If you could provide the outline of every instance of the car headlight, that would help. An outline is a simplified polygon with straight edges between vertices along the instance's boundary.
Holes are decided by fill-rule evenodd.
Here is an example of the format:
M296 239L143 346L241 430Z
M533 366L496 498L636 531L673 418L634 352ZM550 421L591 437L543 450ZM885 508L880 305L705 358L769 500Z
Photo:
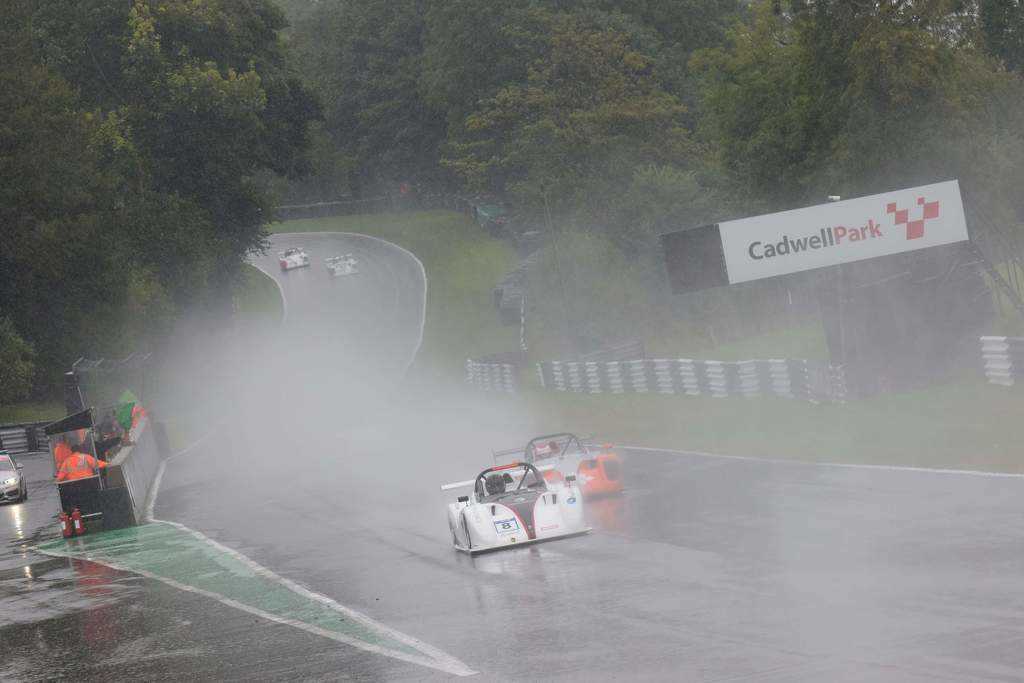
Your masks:
M10 478L3 481L4 485L13 485L17 483L19 479L15 478Z

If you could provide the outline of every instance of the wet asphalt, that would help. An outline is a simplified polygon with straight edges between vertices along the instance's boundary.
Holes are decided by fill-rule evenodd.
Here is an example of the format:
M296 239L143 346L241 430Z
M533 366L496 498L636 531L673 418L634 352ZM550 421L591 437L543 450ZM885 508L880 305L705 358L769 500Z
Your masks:
M284 576L459 658L486 680L926 681L1024 679L1024 478L821 466L622 449L627 489L623 495L587 503L594 531L586 536L470 558L453 551L443 513L450 496L437 491L439 483L472 477L489 462L488 448L512 447L532 436L501 426L507 403L493 397L397 397L385 390L347 400L341 387L334 402L302 394L314 374L304 365L261 392L246 391L208 442L168 464L155 516L187 525ZM0 680L75 679L398 680L445 678L443 673L356 649L247 614L155 582L82 561L42 559L28 548L56 530L51 518L56 506L45 457L25 458L32 496L26 505L0 507L0 532L10 541L0 571ZM385 298L389 276L380 270L342 295L312 270L277 275L289 299L289 324L301 331L304 316L344 316L357 324L316 331L348 350L315 359L334 367L333 383L370 377L369 363L352 362L351 349L375 347L373 367L395 373L407 351L412 297ZM360 335L384 327L407 336L401 344ZM300 245L319 250L362 246L343 242Z

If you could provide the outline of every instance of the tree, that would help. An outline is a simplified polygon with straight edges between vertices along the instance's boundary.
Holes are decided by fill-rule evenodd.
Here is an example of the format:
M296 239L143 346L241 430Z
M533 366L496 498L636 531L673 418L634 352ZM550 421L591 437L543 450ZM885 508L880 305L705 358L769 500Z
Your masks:
M1019 0L978 0L978 20L983 43L989 52L1004 61L1008 69L1018 71L1024 68L1024 4Z
M331 145L332 152L322 153L322 160L334 159L333 173L350 172L342 182L358 194L390 181L407 180L430 182L437 176L437 148L445 133L444 117L422 97L418 87L422 65L425 0L338 0L321 4L296 27L295 44L305 77L324 102L324 143Z
M960 3L937 0L930 2L845 3L828 1L792 3L800 10L776 15L767 1L756 5L752 20L731 32L729 47L704 51L692 63L703 79L703 134L714 154L710 160L724 190L752 208L785 208L832 194L855 195L960 176L968 185L995 196L1009 190L1005 179L1018 162L1020 82L999 70L970 44L971 19Z
M652 58L635 48L628 35L569 15L552 15L545 53L531 64L524 84L508 84L466 118L464 137L452 145L453 153L446 162L474 188L513 195L521 204L561 215L575 214L582 224L608 227L615 203L627 188L637 166L653 164L686 164L691 150L683 120L685 109L675 96L662 90L654 77Z
M56 370L80 355L115 353L151 344L186 306L214 305L223 299L247 252L262 245L264 223L270 218L271 198L262 179L270 173L296 176L304 171L308 124L316 115L316 101L288 69L279 33L284 19L274 5L263 0L199 0L183 3L154 0L67 2L9 0L0 39L0 218L5 240L0 256L0 302L21 336L35 348L43 383L57 380Z
M79 91L82 107L114 116L135 157L136 182L161 194L182 197L202 208L220 235L207 246L226 245L219 257L225 265L237 259L237 252L260 245L262 224L270 218L271 200L259 180L261 170L295 177L306 170L307 125L319 115L315 99L287 68L280 30L287 24L279 8L265 0L207 0L185 3L162 0L111 1L68 4L53 0L40 3L33 19L45 63L59 71Z
M34 371L34 349L16 331L9 318L1 317L0 322L0 404L10 404L27 398L31 394Z

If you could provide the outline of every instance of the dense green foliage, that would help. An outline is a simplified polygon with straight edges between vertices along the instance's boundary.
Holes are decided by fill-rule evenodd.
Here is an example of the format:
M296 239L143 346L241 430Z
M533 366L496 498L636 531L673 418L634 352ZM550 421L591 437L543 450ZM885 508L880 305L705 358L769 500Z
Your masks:
M22 400L28 396L34 372L34 366L33 362L34 352L31 346L17 334L12 322L7 318L0 318L0 403L11 403Z
M505 0L85 0L4 0L0 42L0 315L10 321L4 348L27 349L46 380L77 354L114 354L150 344L186 306L215 306L229 294L245 252L259 245L278 187L288 202L371 195L409 181L423 191L478 193L509 204L518 230L538 229L551 237L530 293L543 329L563 330L567 314L579 329L562 340L586 347L630 329L651 339L678 333L681 323L714 340L713 318L722 311L757 311L757 291L714 292L670 302L659 269L656 234L722 218L954 177L1003 226L1022 223L1024 194L1018 191L1024 154L1024 4L1017 0Z
M1018 71L1024 68L1024 4L1019 0L978 0L978 15L981 31L981 39L984 46L995 56L1005 61L1007 68Z
M731 31L729 45L702 53L693 64L702 77L705 112L702 122L723 184L747 203L763 203L772 208L819 201L828 194L855 195L958 177L969 190L1013 203L1022 154L1021 82L972 45L973 17L958 10L964 3L935 0L917 3L887 2L877 7L860 3L832 2L802 3L806 7L792 16L776 16L760 5L749 22Z
M558 282L542 276L533 285L543 318L554 327L556 308L586 311L584 338L597 339L638 324L650 334L667 333L664 289L657 276L656 233L717 219L819 202L832 193L849 196L958 177L974 202L1004 226L1020 224L1024 198L1017 190L1024 160L1024 93L1020 72L1024 54L1024 8L1018 0L890 0L868 3L839 0L511 0L499 4L483 0L325 0L313 6L287 2L297 21L293 35L302 71L326 104L319 158L327 160L333 194L365 193L410 180L429 190L452 190L496 196L514 207L519 225L547 231L553 238L547 263L569 273ZM612 314L616 298L595 274L611 270L644 319L643 323ZM696 323L705 311L746 305L713 292L674 306ZM758 296L738 291L731 298Z
M6 0L0 30L0 266L0 311L38 354L39 382L44 387L59 378L59 371L79 355L123 353L151 345L186 306L221 306L246 252L258 246L273 203L262 179L269 173L295 177L303 172L308 122L319 114L313 95L289 72L279 32L286 23L282 12L266 0L118 1Z

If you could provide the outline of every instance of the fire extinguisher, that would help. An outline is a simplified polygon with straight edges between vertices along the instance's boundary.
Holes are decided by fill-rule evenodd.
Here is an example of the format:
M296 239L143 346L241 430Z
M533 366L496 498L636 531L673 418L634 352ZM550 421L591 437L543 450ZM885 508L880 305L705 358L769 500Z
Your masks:
M72 524L74 528L75 535L83 535L86 531L86 529L82 515L78 507L75 507L72 513L71 518Z
M70 517L62 510L59 515L59 518L61 527L61 531L64 538L68 538L72 537L74 533Z

